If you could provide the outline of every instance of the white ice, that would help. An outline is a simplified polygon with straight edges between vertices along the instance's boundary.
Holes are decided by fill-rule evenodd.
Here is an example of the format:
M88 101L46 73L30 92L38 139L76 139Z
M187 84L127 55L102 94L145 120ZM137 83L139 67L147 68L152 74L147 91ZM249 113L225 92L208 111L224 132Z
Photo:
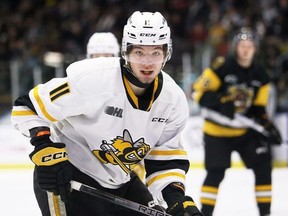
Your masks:
M0 216L41 216L33 191L32 164L27 156L32 149L27 139L11 127L9 117L0 119L0 189ZM256 202L254 196L254 191L253 184L254 178L252 172L244 168L234 168L226 170L225 178L221 184L214 216L258 216ZM288 168L278 168L273 170L273 189L272 193L273 197L272 208L272 212L271 216L288 216ZM189 169L187 176L187 194L193 197L196 203L200 206L199 200L200 198L200 188L205 176L205 170L201 168ZM184 144L188 146L188 141L193 143L187 149L192 161L198 161L204 156L201 150L201 136L192 132L198 129L188 124L189 128L189 133L184 140ZM20 169L19 164L25 165ZM16 163L16 168L11 166Z
M226 171L226 176L220 187L220 191L218 195L218 201L215 210L215 216L258 216L256 202L254 198L253 183L253 176L250 170L242 169L230 169ZM18 170L0 170L0 182L1 186L0 197L0 201L1 205L0 210L0 215L5 216L41 216L40 212L38 208L36 200L33 193L32 174L32 169ZM288 168L282 169L274 169L273 174L273 193L272 212L271 216L288 216ZM187 194L193 197L196 203L200 206L199 202L200 188L206 172L202 169L191 169L187 176Z

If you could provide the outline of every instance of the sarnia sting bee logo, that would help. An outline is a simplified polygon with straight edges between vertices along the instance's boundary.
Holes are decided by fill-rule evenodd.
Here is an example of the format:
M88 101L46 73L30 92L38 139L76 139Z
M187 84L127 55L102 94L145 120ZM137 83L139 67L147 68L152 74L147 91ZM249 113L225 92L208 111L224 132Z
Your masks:
M123 132L123 136L118 136L110 141L112 142L110 144L106 140L102 140L102 144L100 146L101 150L93 150L94 155L104 164L111 163L111 164L120 166L123 171L127 173L127 174L131 172L132 168L143 159L150 149L150 145L146 144L143 137L134 142L129 132L126 128Z

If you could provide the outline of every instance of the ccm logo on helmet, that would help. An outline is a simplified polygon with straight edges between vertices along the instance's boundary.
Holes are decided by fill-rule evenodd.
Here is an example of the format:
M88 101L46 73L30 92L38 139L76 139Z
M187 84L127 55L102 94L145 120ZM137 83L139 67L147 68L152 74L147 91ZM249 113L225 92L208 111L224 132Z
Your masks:
M58 152L53 154L49 154L47 155L42 157L42 162L48 162L52 160L55 160L67 157L67 153L65 152Z
M140 36L151 37L153 37L157 35L154 33L140 33Z

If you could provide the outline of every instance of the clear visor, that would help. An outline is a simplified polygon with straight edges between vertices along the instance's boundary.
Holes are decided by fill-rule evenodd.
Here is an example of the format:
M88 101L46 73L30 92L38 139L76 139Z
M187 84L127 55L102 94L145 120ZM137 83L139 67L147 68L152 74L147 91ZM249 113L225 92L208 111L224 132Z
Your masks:
M128 62L142 64L161 64L165 61L166 55L166 53L163 48L163 45L138 45L132 44L127 46L127 50L125 54L125 57Z

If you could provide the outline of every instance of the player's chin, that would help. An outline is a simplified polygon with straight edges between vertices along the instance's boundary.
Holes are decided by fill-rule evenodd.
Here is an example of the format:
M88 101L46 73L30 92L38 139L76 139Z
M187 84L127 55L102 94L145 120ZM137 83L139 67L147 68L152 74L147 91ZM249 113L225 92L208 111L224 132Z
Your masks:
M152 78L150 79L140 79L141 83L145 84L149 84L153 83L153 82L155 78L154 79Z

